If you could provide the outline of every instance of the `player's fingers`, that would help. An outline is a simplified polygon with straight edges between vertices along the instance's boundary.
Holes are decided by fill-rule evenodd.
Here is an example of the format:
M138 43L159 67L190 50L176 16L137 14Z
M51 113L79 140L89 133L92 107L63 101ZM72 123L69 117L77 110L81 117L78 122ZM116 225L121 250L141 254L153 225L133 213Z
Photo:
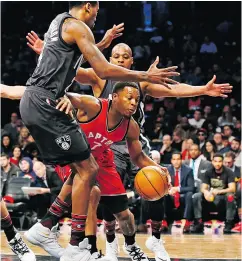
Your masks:
M169 89L171 89L171 88L167 83L162 80L160 83L162 85Z
M115 39L123 35L123 33L118 33L120 34L115 34L113 38L114 39Z
M34 41L32 40L33 39L28 36L26 36L26 39L33 45L34 45Z
M172 71L170 72L164 72L163 71L162 76L166 77L177 76L181 75L180 74L180 73Z
M56 102L58 103L56 107L56 109L60 109L64 102L64 100L57 100Z
M31 45L28 41L27 44L31 49L34 49L33 45Z
M58 110L63 111L64 111L68 105L68 103L64 102L60 109Z
M116 33L122 32L124 29L124 27L122 28L116 29L118 28L115 29Z
M165 72L168 71L174 71L179 67L177 66L172 66L170 67L169 67L161 69L162 70Z
M229 95L221 94L220 93L220 97L225 98L229 97L227 96Z
M232 91L232 89L221 89L221 92L224 93L231 93Z
M71 104L69 102L65 110L66 115L67 113L68 115L71 110Z
M228 84L229 85L225 84L219 84L215 86L218 87L226 89L233 89L233 86L232 86Z
M28 37L31 38L35 43L36 40L34 36L30 33L28 33Z
M118 29L123 27L124 25L124 23L121 23L117 25L116 28L118 28Z
M31 33L37 40L39 38L37 34L33 31L31 31Z

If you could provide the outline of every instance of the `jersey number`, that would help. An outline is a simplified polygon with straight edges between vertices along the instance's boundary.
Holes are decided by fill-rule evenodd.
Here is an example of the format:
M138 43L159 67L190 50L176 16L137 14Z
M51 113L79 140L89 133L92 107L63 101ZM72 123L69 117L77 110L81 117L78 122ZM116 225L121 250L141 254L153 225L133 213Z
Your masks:
M99 147L103 146L102 145L101 143L94 141L94 145L95 144L91 149L92 151Z

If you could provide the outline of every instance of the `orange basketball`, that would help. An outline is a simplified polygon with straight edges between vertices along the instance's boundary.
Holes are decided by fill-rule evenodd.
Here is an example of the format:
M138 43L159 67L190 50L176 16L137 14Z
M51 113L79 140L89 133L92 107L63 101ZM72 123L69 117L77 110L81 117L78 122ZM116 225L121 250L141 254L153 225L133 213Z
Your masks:
M135 177L134 184L136 190L139 195L146 200L150 201L154 201L159 199L163 197L168 193L168 180L167 175L163 170L158 167L154 166L149 166L143 168L139 171Z

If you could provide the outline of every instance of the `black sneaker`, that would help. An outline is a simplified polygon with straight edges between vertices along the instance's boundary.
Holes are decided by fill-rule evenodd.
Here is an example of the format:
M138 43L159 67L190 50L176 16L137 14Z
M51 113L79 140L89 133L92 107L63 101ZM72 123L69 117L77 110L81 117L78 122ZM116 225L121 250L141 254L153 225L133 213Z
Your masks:
M227 221L226 220L225 225L223 232L225 234L230 234L233 227L233 222L231 221Z
M129 256L132 260L133 261L149 261L148 257L145 254L141 249L135 242L133 245L128 245L124 244L123 247L124 252L129 255Z
M201 222L196 220L195 219L194 224L190 229L191 233L203 233L204 231L204 226L203 222Z

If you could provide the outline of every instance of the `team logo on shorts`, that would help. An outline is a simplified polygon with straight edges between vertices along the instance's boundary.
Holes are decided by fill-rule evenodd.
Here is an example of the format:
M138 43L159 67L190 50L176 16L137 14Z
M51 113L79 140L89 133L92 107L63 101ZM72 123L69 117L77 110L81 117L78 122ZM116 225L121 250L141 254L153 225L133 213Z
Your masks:
M62 148L64 150L69 150L69 149L71 146L71 140L70 135L65 135L61 136L55 139L56 142L58 146Z

